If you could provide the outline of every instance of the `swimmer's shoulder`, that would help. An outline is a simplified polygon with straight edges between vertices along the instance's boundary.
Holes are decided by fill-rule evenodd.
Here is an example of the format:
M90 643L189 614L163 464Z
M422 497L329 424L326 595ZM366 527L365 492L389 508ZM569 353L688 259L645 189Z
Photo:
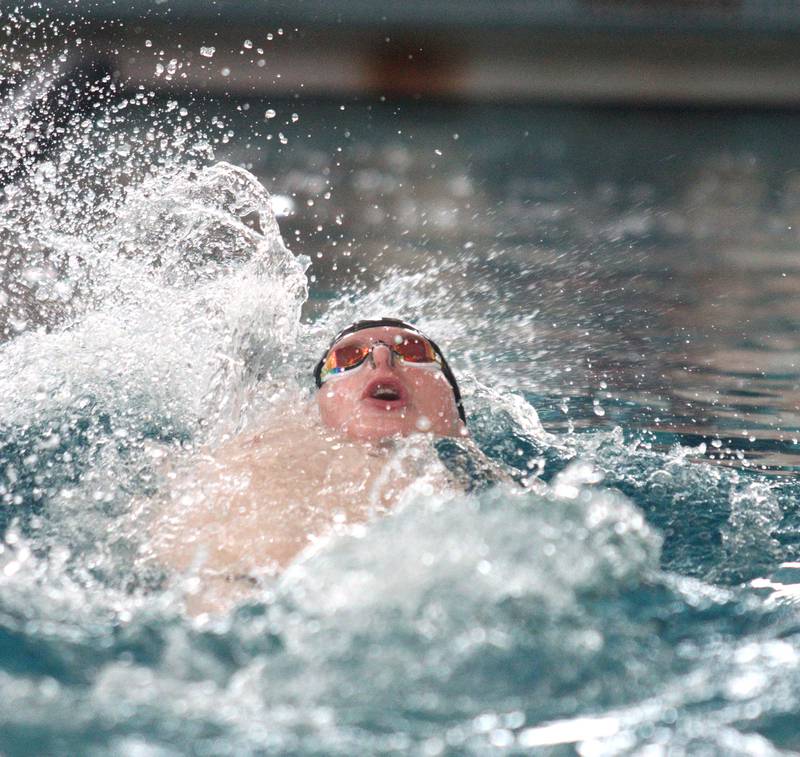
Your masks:
M513 484L514 480L499 464L487 457L472 438L468 437L437 437L434 446L440 461L445 467L468 492L482 491L492 486L503 483Z
M543 494L547 491L547 485L535 478L525 477L486 455L472 437L438 437L434 446L440 461L448 471L466 491L472 493L482 491L497 485L508 485L511 491L522 493L528 491Z

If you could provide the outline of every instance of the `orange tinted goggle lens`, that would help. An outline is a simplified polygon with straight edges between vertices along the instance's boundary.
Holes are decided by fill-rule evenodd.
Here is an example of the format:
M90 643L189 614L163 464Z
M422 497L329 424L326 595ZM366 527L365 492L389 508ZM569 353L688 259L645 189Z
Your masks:
M335 372L354 367L365 360L369 353L370 345L353 344L349 344L341 347L336 347L331 350L325 362L324 369L329 372Z
M431 362L436 361L437 357L435 351L429 342L425 339L412 336L403 338L402 342L391 345L391 349L396 353L404 360L410 362Z

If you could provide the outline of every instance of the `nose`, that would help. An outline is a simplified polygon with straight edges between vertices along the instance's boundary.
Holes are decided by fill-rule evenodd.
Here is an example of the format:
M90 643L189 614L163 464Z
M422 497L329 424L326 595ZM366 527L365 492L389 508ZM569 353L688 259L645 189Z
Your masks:
M372 352L372 364L375 368L387 366L390 367L393 365L393 354L391 350L387 345L380 343L374 345Z

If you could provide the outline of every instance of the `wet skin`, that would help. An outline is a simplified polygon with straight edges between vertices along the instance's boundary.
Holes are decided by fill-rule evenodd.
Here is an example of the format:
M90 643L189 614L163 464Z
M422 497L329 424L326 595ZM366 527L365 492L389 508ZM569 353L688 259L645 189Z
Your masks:
M466 428L460 420L452 388L437 363L419 364L406 362L393 354L388 345L414 333L397 327L383 326L364 330L345 336L337 345L366 342L374 345L371 359L367 358L360 366L329 377L316 394L323 424L349 439L372 441L394 436L404 436L421 431L443 436L466 436Z
M317 393L320 418L305 404L288 402L279 408L259 433L237 436L216 449L203 451L187 470L176 477L150 528L150 541L141 559L153 560L198 580L186 597L186 607L191 614L224 611L253 593L253 581L277 575L307 549L323 543L326 537L392 509L411 485L426 484L431 491L457 490L459 485L436 459L431 435L466 436L466 428L459 417L452 389L437 364L408 364L396 357L385 344L376 344L370 360L325 382ZM349 335L342 340L394 343L409 332L393 327L380 327ZM408 448L380 441L421 432L429 432L413 440Z

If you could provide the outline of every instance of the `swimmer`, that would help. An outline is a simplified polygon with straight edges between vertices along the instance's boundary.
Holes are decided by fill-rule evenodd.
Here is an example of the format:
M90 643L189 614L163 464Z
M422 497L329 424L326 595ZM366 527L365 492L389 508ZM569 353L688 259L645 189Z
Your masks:
M438 346L414 327L399 320L384 318L376 321L359 321L336 335L314 371L314 377L319 390L317 397L322 423L350 439L375 440L422 431L444 436L466 435L466 420L460 393L455 377Z
M316 366L314 376L317 389L312 403L287 403L259 433L241 436L201 455L185 475L172 474L175 482L153 521L144 557L192 579L186 608L192 613L223 611L249 595L265 579L277 575L302 553L332 535L392 509L410 486L424 486L429 493L465 489L437 458L431 440L447 437L469 442L464 409L457 381L438 345L413 326L393 318L357 322L337 334Z

